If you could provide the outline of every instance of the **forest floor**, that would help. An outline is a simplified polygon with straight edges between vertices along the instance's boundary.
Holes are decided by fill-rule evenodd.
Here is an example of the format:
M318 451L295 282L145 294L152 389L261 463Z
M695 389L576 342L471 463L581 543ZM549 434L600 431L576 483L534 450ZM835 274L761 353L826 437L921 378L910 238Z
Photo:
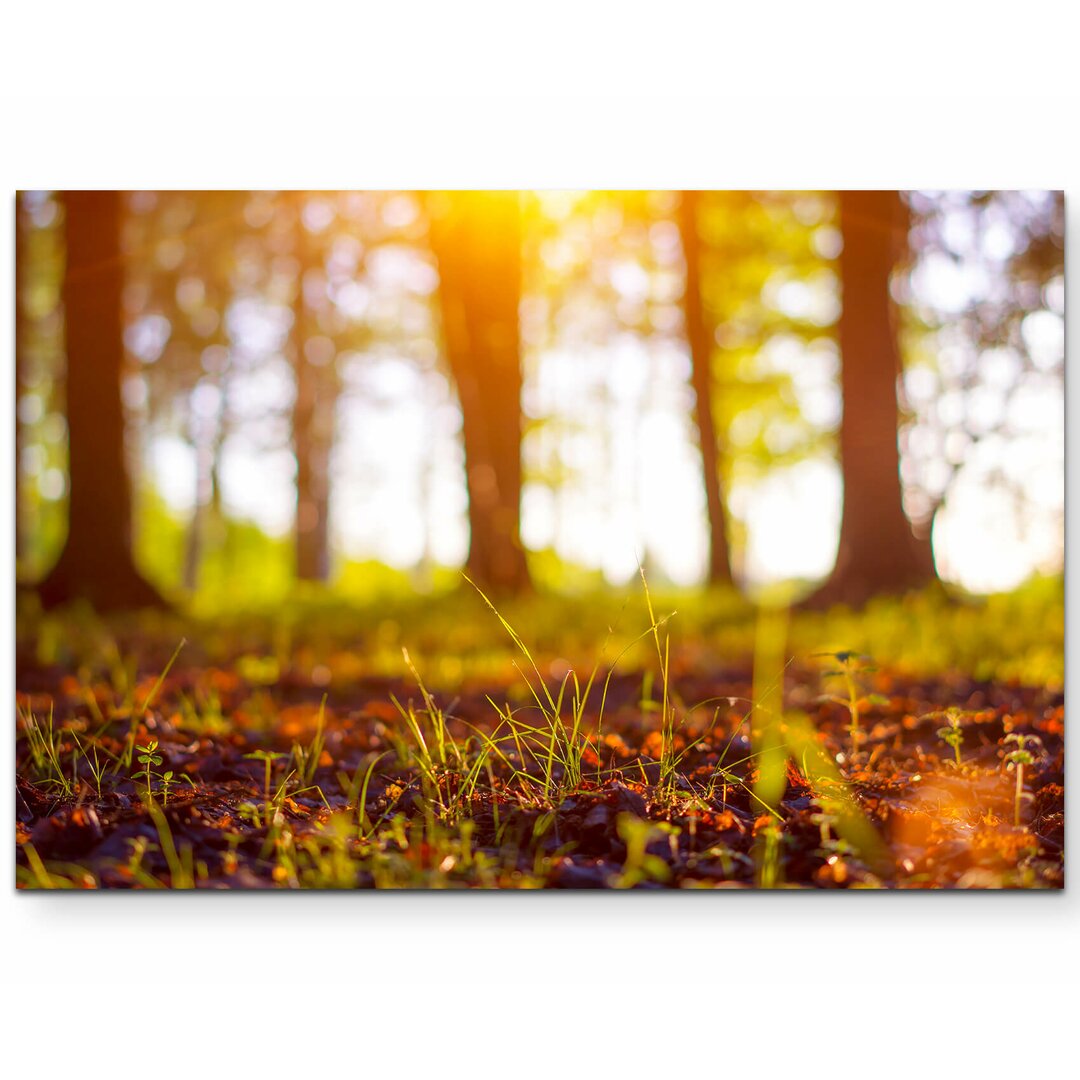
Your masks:
M755 613L736 600L689 601L687 614L671 617L667 598L520 600L496 612L462 594L363 614L301 599L279 613L202 618L153 615L103 621L83 612L20 611L17 637L16 876L24 888L713 887L1057 888L1063 886L1064 800L1063 611L1059 581L975 604L931 593L830 615Z

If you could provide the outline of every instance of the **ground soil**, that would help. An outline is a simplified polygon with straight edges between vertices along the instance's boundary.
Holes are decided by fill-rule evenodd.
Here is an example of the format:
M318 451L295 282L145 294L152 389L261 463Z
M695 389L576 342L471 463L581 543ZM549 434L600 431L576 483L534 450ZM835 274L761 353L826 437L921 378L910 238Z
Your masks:
M325 743L305 791L296 778L286 782L293 746L312 744L325 689L288 671L268 685L253 684L229 667L174 669L144 714L120 708L113 688L22 659L17 676L20 716L17 749L17 863L21 885L41 884L32 872L27 844L51 874L76 886L112 888L174 883L175 867L163 850L161 823L148 810L139 766L106 772L99 791L83 760L77 780L66 793L34 764L24 720L51 716L60 762L96 736L101 752L119 757L133 731L136 746L158 740L159 773L172 772L167 802L159 782L153 788L176 850L189 853L196 887L261 888L326 885L304 857L282 860L282 842L295 854L333 829L347 861L333 883L363 888L375 885L590 888L784 885L825 888L1059 887L1063 885L1063 696L1048 690L954 678L918 681L875 672L873 699L860 704L863 739L852 756L847 709L820 697L820 671L787 670L785 707L808 715L854 803L884 841L884 858L868 859L821 819L824 802L792 761L775 816L765 813L753 793L757 775L746 705L753 692L747 669L682 672L678 682L677 771L664 777L656 711L642 705L643 676L632 671L611 679L601 730L596 734L597 693L585 715L588 738L580 783L568 788L557 764L550 779L565 790L544 794L542 761L493 762L442 831L448 846L440 846L431 829L431 787L401 752L402 720L391 699L422 705L415 682L368 678L328 694L324 715ZM477 728L491 733L499 722L491 702L512 699L520 686L467 685L434 695L446 712L450 734L464 744ZM1008 733L1038 736L1042 744L1026 769L1020 827L1014 826L1015 774L1004 767ZM963 709L960 767L937 733L946 707ZM285 783L273 823L265 820L265 762L248 756L261 750L286 755L272 761L272 787ZM357 820L358 793L347 782L371 769L363 809L372 832L333 824ZM649 822L643 853L628 854L627 819ZM446 801L461 794L466 778L447 768L436 780ZM192 720L191 703L214 701L217 725ZM467 850L449 843L469 821Z

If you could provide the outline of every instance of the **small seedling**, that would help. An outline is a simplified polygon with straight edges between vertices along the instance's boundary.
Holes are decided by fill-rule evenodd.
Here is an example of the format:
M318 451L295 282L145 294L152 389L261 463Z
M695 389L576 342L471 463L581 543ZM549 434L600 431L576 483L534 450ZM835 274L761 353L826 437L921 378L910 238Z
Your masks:
M139 753L137 759L139 763L145 766L146 788L146 794L148 802L152 798L151 779L153 774L150 767L162 765L163 759L157 752L158 740L151 740L146 747L138 747ZM168 774L171 781L172 772Z
M160 775L160 779L162 784L163 796L163 804L167 805L171 785L173 781L174 772L170 770Z
M1021 823L1021 808L1024 798L1028 797L1024 791L1024 769L1026 765L1032 765L1037 758L1028 747L1035 747L1042 752L1042 741L1038 736L1012 733L1004 737L1004 744L1015 743L1016 748L1004 756L1007 770L1016 770L1016 782L1014 800L1014 826L1019 828Z
M953 749L955 760L955 766L959 769L961 765L960 749L963 741L963 733L960 726L962 715L961 710L950 708L945 711L944 716L946 721L945 725L937 729L937 736L944 742Z
M821 673L824 679L843 679L845 696L830 694L823 695L818 701L830 701L847 709L850 717L849 731L853 753L862 737L860 726L860 683L865 681L865 677L877 670L871 657L845 650L837 652L814 654L834 659L839 667ZM869 704L884 706L889 704L888 698L878 694L869 694L864 697Z

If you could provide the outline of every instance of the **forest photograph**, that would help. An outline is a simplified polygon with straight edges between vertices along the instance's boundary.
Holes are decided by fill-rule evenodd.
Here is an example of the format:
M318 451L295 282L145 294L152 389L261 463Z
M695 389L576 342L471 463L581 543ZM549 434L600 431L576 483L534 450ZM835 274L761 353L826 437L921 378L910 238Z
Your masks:
M15 888L22 890L1061 890L1064 886L1065 198L1056 190L92 190L20 190L14 198Z

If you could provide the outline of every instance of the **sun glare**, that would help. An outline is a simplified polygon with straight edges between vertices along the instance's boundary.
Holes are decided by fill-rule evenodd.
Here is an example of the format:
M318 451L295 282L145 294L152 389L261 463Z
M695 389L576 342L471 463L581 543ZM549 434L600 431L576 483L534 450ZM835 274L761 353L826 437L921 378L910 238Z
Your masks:
M297 390L289 349L295 329L287 292L298 269L278 222L283 204L293 207L303 232L323 246L324 262L303 272L304 298L321 323L304 345L312 368L334 369L328 530L334 564L375 559L400 569L463 564L469 545L462 417L456 388L440 358L439 272L422 245L425 209L410 193L257 194L243 206L242 227L269 230L270 260L237 231L236 295L217 318L204 279L185 269L209 234L192 227L193 204L140 192L130 200L137 223L161 214L182 227L153 242L154 274L175 276L176 315L148 302L153 277L129 285L130 302L139 306L124 339L133 364L123 390L143 480L179 520L191 520L200 499L199 439L214 442L221 502L226 514L281 539L294 528L296 475L287 429ZM689 355L680 308L685 273L670 193L536 191L519 195L525 241L520 317L523 412L521 534L526 548L624 585L643 563L671 584L694 585L707 573L708 527ZM905 508L922 529L936 513L932 543L941 575L973 592L995 592L1061 566L1064 320L1062 279L1054 280L1021 325L1021 342L980 349L961 328L960 313L1001 299L1006 262L1017 253L1016 227L1004 212L979 211L961 195L914 194L911 204L937 232L895 288L932 328L913 351L901 386L911 414L900 433ZM842 493L835 434L841 418L835 326L840 304L835 264L843 241L819 203L795 200L794 228L808 230L810 265L773 268L716 334L735 399L716 389L725 429L727 501L735 576L752 586L825 577L836 555ZM45 389L22 394L18 413L28 432L19 465L47 507L66 495L63 463L48 449L57 417L47 409ZM157 402L181 337L191 333L202 372L186 403L164 412ZM432 206L465 204L496 230L501 194L431 195ZM39 194L26 199L37 228L53 228L54 201ZM729 342L756 320L777 324L738 351ZM717 267L717 307L727 302L721 265ZM763 389L752 394L736 384L749 373ZM1035 196L1017 203L1023 213L1042 212ZM785 204L767 204L773 229Z

